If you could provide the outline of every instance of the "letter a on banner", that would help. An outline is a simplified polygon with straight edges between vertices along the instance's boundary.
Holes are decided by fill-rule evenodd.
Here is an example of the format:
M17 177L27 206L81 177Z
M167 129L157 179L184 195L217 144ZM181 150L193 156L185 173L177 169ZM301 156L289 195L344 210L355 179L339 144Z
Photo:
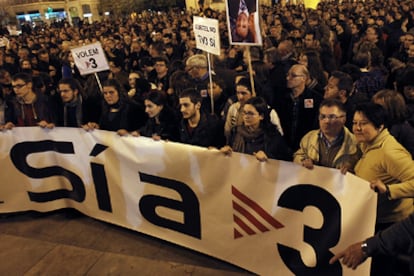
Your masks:
M75 63L79 70L81 75L85 75L95 73L102 71L109 70L109 66L104 52L99 41L95 43L91 44L71 49L71 52Z

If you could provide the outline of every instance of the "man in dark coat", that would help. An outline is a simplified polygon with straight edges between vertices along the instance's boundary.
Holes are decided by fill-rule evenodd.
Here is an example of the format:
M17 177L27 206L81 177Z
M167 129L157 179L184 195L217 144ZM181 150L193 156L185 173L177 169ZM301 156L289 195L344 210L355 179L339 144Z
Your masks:
M306 66L297 64L292 66L287 75L287 87L292 91L288 94L279 94L275 104L284 132L284 136L289 146L296 151L299 147L300 141L305 134L311 130L318 128L318 123L319 105L323 99L321 95L315 91L306 87L306 82L309 77L309 73Z
M219 148L224 145L224 128L223 124L216 116L201 112L201 106L202 98L198 91L192 88L190 88L181 92L179 96L179 101L182 118L180 125L180 141L183 143L205 147L215 147Z

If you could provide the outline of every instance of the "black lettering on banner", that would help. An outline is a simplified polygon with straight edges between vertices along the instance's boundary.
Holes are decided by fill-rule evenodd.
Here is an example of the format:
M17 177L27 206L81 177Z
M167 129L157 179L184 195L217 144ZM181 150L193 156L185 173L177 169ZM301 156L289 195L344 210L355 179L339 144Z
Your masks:
M215 47L215 39L214 38L210 38L210 45L211 47Z
M90 163L96 195L99 209L108 212L112 212L111 202L106 174L104 167L104 165L93 162ZM100 144L96 144L92 150L89 156L96 156L108 148L107 146Z
M327 191L319 187L308 184L303 184L289 187L281 196L278 202L278 206L301 211L307 206L314 206L320 210L324 219L323 226L319 229L314 229L304 225L304 241L313 247L316 255L317 263L315 267L309 267L304 264L301 258L300 252L294 249L278 243L277 246L280 256L287 267L296 275L306 275L331 276L342 275L342 269L340 262L330 265L328 260L334 255L328 250L337 244L340 238L341 224L341 209L339 204L335 198Z
M151 175L139 172L140 181L168 188L176 191L182 197L182 201L180 201L156 195L144 195L139 202L139 207L140 211L145 218L152 223L158 226L168 228L196 238L201 239L201 232L200 211L199 202L195 194L185 183L174 180ZM157 206L160 206L176 210L183 212L184 218L184 223L179 222L159 216L156 212Z
M200 35L197 35L199 42L204 45L208 46L208 38Z
M91 63L91 67L95 69L95 68L99 67L98 66L95 59L94 58L90 58L89 61Z
M43 140L45 141L27 142L18 143L14 145L10 152L10 156L13 163L18 170L29 177L37 179L55 176L62 176L68 179L73 189L72 191L64 189L62 189L46 192L28 192L30 200L36 202L46 202L64 198L71 199L78 202L82 202L85 198L85 190L84 185L80 177L74 173L59 166L52 166L44 168L35 168L30 166L27 162L27 156L34 153L38 153L50 151L53 151L64 154L75 154L72 142L60 142L49 140Z

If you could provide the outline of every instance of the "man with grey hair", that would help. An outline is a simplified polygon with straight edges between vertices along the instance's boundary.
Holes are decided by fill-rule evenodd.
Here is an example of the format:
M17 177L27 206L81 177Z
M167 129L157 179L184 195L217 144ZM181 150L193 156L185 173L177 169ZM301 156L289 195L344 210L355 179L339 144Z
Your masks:
M189 75L191 79L189 87L193 88L199 93L203 100L203 102L210 100L208 88L209 79L208 62L206 56L202 54L198 54L191 56L187 59L186 64L186 70ZM205 104L201 106L203 111L211 113L211 110L206 110L206 106Z
M186 70L192 79L197 81L201 81L208 80L208 64L206 56L202 54L195 54L197 55L190 56L186 61Z
M306 82L309 77L309 73L305 65L296 64L291 67L286 76L287 88L291 90L289 94L279 93L275 96L277 97L275 104L276 110L280 118L280 119L287 143L295 152L299 147L300 141L305 134L311 130L318 128L319 105L323 99L322 95L313 90L306 87Z

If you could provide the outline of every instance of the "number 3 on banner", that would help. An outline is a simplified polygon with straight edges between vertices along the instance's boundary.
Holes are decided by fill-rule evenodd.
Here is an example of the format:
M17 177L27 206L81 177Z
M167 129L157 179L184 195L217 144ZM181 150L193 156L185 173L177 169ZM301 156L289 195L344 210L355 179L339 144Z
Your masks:
M339 262L329 265L329 259L334 255L328 250L337 244L340 238L341 222L341 211L340 206L336 199L328 192L316 186L308 184L303 184L290 187L285 191L279 199L278 206L287 208L299 211L303 211L306 206L314 206L320 210L323 215L324 221L323 226L319 229L314 229L304 225L304 234L303 241L312 246L315 252L317 263L315 267L308 267L303 263L300 252L294 249L281 244L277 244L278 251L283 261L290 270L296 275L322 275L337 276L342 275L342 268Z

